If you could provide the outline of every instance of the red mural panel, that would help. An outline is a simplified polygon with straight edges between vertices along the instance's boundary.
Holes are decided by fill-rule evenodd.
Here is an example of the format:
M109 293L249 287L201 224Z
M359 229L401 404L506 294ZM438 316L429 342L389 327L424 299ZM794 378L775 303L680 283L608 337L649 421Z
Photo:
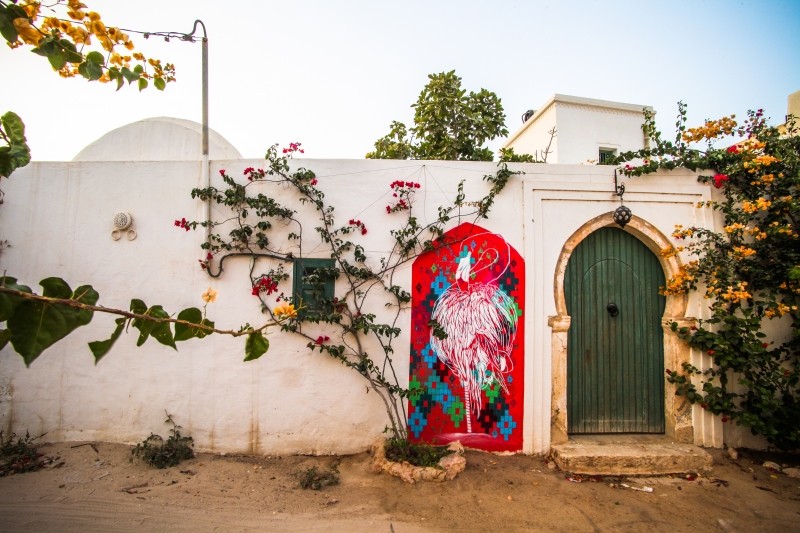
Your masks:
M501 236L469 223L464 223L448 232L435 243L435 250L422 255L414 261L412 276L412 323L409 385L411 390L408 425L410 440L439 444L459 440L467 446L492 451L518 451L522 449L522 429L524 382L524 260Z

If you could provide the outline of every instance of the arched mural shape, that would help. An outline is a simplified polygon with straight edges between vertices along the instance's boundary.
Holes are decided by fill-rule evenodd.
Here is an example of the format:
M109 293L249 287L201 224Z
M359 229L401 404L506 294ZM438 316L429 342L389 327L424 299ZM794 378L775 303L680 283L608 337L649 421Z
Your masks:
M434 243L434 250L423 254L414 261L412 271L412 321L409 386L412 392L409 402L409 436L411 440L441 444L458 440L471 447L492 451L518 451L522 449L524 376L524 326L523 315L525 290L524 261L518 252L499 235L470 223L464 223L446 233Z

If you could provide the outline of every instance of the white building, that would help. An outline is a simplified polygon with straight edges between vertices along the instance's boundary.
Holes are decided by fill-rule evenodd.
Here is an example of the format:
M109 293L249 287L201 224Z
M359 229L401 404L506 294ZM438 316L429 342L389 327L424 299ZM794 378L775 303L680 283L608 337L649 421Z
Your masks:
M503 143L503 148L512 148L516 154L533 154L537 160L545 160L545 151L549 150L546 159L546 163L571 164L595 164L622 152L639 150L646 147L647 140L642 130L645 108L653 114L653 109L648 106L607 101L559 94L555 94L540 108L532 113L528 112L522 117L528 120Z

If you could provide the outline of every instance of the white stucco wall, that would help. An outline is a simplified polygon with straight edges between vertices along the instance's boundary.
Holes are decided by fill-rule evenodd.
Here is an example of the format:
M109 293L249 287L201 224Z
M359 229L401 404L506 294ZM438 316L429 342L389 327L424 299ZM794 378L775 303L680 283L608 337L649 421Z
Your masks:
M108 356L95 367L86 343L107 338L113 329L113 317L97 315L93 322L48 350L27 369L9 345L0 354L0 390L0 414L5 430L47 434L49 440L101 440L137 442L152 431L165 433L164 412L172 413L201 450L271 453L346 453L365 449L387 424L384 409L375 394L367 394L362 378L325 355L309 352L304 342L280 333L271 334L271 350L257 362L242 363L244 340L218 336L180 343L178 353L151 340L138 349L134 332L123 336ZM85 162L77 163L34 163L18 171L4 185L7 200L0 212L0 227L12 246L0 255L1 268L33 287L42 278L53 275L66 279L73 288L88 282L101 294L100 305L126 309L132 297L174 312L189 306L202 306L201 293L210 285L220 293L216 302L209 306L209 316L221 327L236 328L244 323L261 323L258 300L250 294L247 259L227 260L222 278L211 280L198 266L204 234L174 228L174 219L203 219L204 205L190 198L190 190L201 185L200 162ZM420 181L424 190L415 209L421 222L435 218L445 196L454 198L459 180L466 179L468 198L480 199L488 186L479 178L495 169L492 163L474 165L385 161L302 161L317 172L320 187L336 210L338 221L359 218L371 229L360 241L371 256L388 249L387 228L403 218L386 216L385 205L391 202L390 183L397 179ZM498 209L486 226L501 232L516 246L522 248L521 204ZM117 211L131 212L138 238L111 240L112 218ZM218 184L218 170L225 167L232 176L240 176L244 167L264 165L262 160L212 162L211 177ZM408 327L396 344L397 371L403 386L408 374ZM306 253L320 253L312 221L305 225ZM410 285L410 269L399 271L400 284ZM290 191L272 188L272 194L285 195Z
M368 394L360 377L319 352L310 353L302 341L277 332L270 335L271 350L257 362L242 363L243 341L218 336L179 344L178 353L151 340L137 349L135 333L124 335L109 355L95 367L86 342L107 338L113 328L113 317L97 316L94 322L45 352L28 370L9 346L1 352L0 385L8 394L0 402L3 427L14 431L46 432L50 440L104 440L134 442L153 431L164 433L163 418L165 409L195 438L198 449L263 453L346 453L364 449L386 424L384 409L374 394ZM201 185L200 162L84 162L33 164L15 173L6 186L6 203L0 211L0 228L13 245L0 256L1 268L31 285L50 274L65 278L73 287L90 282L101 294L100 305L125 308L132 297L173 310L202 305L200 295L209 285L220 292L216 303L209 305L209 315L220 326L233 328L262 321L257 301L250 293L247 259L226 260L223 277L211 280L197 265L204 236L201 231L185 232L173 226L175 218L202 219L205 206L189 197L190 189ZM558 256L567 239L588 219L616 208L612 168L592 166L518 165L526 174L512 179L483 226L502 235L527 257L525 452L545 452L549 448L550 376L550 334L546 318L554 313L553 275ZM388 248L387 231L399 220L384 213L392 197L388 184L397 179L419 181L422 185L414 210L422 224L437 217L437 207L455 196L459 181L464 180L468 200L479 200L488 190L482 176L495 170L493 163L309 160L294 162L313 169L339 220L362 219L370 231L360 241L371 256L380 257ZM694 204L709 194L688 172L627 182L626 205L668 235L676 221L710 224ZM120 210L133 213L136 240L111 240L112 215ZM402 386L408 374L408 314L402 315L395 359ZM217 184L221 167L236 178L245 167L263 164L260 160L212 161L210 175ZM305 253L319 251L310 222L306 227ZM399 271L400 285L410 285L410 266ZM696 298L688 314L700 315L703 311ZM280 199L291 191L273 188L269 191ZM302 218L312 214L300 207Z
M142 348L136 348L137 331L123 335L107 357L96 366L86 343L110 336L114 317L97 314L93 322L44 352L28 369L9 345L0 352L0 427L7 431L47 433L47 440L90 440L136 443L153 431L165 435L164 412L171 413L200 450L278 454L301 453L348 453L366 449L388 424L384 408L375 393L367 394L364 379L321 352L309 352L304 341L277 331L269 332L270 350L259 360L243 364L244 340L218 336L181 343L177 352L150 339ZM186 232L172 225L175 219L203 220L206 206L190 197L191 188L204 186L202 162L177 159L160 161L77 161L69 163L32 163L4 181L5 203L0 209L1 236L13 245L0 254L0 268L32 287L47 275L65 278L73 288L89 282L101 294L100 305L126 309L132 297L174 312L190 306L202 307L201 294L209 286L218 291L217 301L209 306L209 317L224 329L263 322L258 300L251 295L248 259L227 259L223 276L212 280L198 265L205 236L203 230ZM564 245L584 223L619 206L611 166L521 164L512 166L523 173L512 178L481 227L500 234L526 258L525 375L523 452L549 452L553 368L548 317L555 314L555 272ZM494 163L424 161L334 160L295 160L292 165L312 169L340 225L352 218L361 219L370 231L355 237L375 263L391 248L390 230L402 221L402 214L387 215L384 207L393 200L389 184L397 179L422 183L413 210L421 225L438 218L437 208L452 201L463 179L467 202L481 199L489 189L482 177L497 170ZM714 227L718 222L696 202L709 199L712 189L697 183L694 173L678 171L626 180L625 205L668 237L676 223ZM303 255L322 257L326 253L313 230L317 215L307 206L298 206L289 188L259 183L264 193L296 208L304 228ZM708 446L722 446L722 424L697 407L692 412L695 442ZM395 344L395 363L401 386L407 385L410 312L403 311L397 325L404 331ZM220 169L240 180L244 168L263 166L264 160L212 160L208 173L213 184L221 185ZM111 239L113 215L121 210L133 214L136 239ZM295 229L288 225L273 232L277 249L296 252L296 244L280 237ZM706 311L702 296L692 294L686 316L702 317ZM410 290L411 263L399 269L394 281ZM277 262L259 259L255 272L267 270ZM308 325L313 335L331 334L321 325ZM693 355L696 366L707 364L698 353ZM211 216L217 221L225 215L214 208ZM385 315L381 300L372 311ZM289 281L279 289L291 293Z
M550 131L557 126L556 107L553 105L549 105L539 110L515 133L504 143L503 148L512 148L516 154L532 154L540 160L545 158L545 152L549 146L549 152L546 156L547 163L553 164L559 162L559 150L560 132L551 140Z

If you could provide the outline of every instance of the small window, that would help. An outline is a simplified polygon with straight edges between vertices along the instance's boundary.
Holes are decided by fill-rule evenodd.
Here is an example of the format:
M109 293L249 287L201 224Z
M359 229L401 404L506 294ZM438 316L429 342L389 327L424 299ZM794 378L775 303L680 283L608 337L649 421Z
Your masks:
M330 302L334 296L334 286L335 278L334 261L330 259L295 259L293 274L293 289L294 303L299 309L299 317L303 320L317 320L329 313L325 302Z
M609 148L599 148L598 164L602 165L606 165L613 164L612 161L617 155L617 150Z

